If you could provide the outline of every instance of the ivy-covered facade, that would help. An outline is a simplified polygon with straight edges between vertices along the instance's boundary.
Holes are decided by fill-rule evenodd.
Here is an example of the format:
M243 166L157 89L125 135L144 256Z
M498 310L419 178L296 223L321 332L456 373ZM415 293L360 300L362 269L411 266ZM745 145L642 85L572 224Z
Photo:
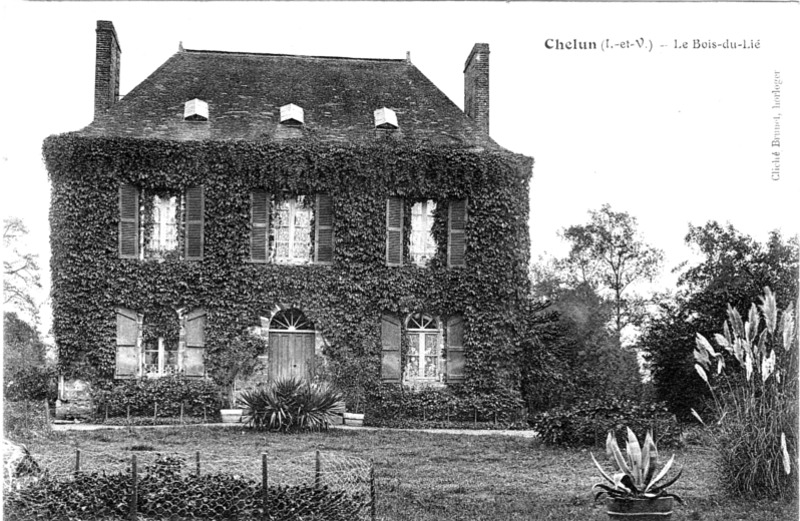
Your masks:
M488 137L488 80L470 64L477 60L488 69L488 46L477 44L467 63L466 107L467 117L407 60L362 60L181 50L132 92L118 102L119 45L111 22L98 22L98 76L94 122L82 130L47 138L43 152L52 185L51 228L54 329L62 375L100 381L179 374L225 382L243 361L260 361L256 372L271 378L332 376L368 391L382 384L457 389L459 393L515 392L519 386L522 337L519 319L528 297L528 190L533 160L504 150Z

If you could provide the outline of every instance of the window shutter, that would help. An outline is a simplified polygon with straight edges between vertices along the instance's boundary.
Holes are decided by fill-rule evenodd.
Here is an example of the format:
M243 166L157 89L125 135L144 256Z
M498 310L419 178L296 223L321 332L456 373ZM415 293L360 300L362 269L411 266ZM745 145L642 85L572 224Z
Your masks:
M139 363L138 341L139 333L139 322L137 314L133 311L121 308L116 310L116 355L115 378L134 378L138 375Z
M204 358L205 350L205 337L204 332L206 321L206 312L201 309L190 312L186 317L185 329L186 333L186 349L184 354L183 367L185 376L205 376Z
M401 331L400 322L397 317L389 315L383 315L381 326L381 379L385 382L400 382L401 378L401 359L400 355L401 337Z
M204 201L203 186L187 188L186 193L186 253L185 258L188 260L201 260L203 256L204 212Z
M402 198L392 197L387 200L387 215L386 219L387 227L386 252L386 263L390 266L398 266L402 265L403 244L403 202Z
M465 362L463 341L464 325L462 317L450 317L447 321L447 350L446 354L447 372L447 383L462 382L465 380Z
M119 254L120 258L138 258L138 233L139 195L139 191L137 187L130 185L121 185L119 192L119 210L120 214L119 231Z
M264 190L255 190L251 192L251 219L250 242L250 253L251 261L256 262L267 262L268 256L269 216L270 209L269 194Z
M315 262L322 263L332 263L333 259L334 244L333 215L333 207L331 195L319 194L316 201L316 213L315 217L316 231L316 241Z
M449 205L448 222L448 267L460 267L465 266L466 238L467 204L467 199L450 201Z

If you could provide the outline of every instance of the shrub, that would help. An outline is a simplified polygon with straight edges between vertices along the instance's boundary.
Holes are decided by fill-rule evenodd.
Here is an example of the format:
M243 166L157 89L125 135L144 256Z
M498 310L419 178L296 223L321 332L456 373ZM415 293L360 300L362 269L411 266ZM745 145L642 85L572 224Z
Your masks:
M23 440L30 438L31 433L36 433L40 434L49 432L50 428L44 408L44 403L36 401L16 401L3 400L3 430L5 435L10 438L14 438Z
M260 482L236 475L220 474L191 475L181 472L186 462L175 457L160 457L155 463L144 468L144 473L137 485L138 492L137 511L140 519L260 519L263 515L263 490ZM10 493L6 498L4 506L6 520L56 519L127 519L130 513L131 479L129 474L84 473L71 478L45 477L30 486ZM332 490L328 486L296 485L269 485L267 509L271 519L324 519L332 521L344 521L356 518L364 502L362 498L351 496L344 492Z
M311 431L326 430L332 422L335 411L341 407L342 394L325 382L316 383L306 382L299 379L292 378L277 381L269 386L242 393L239 399L248 411L249 418L248 425L258 430L297 431Z
M13 401L55 399L57 394L57 389L55 368L47 366L23 366L7 376L5 384L5 399Z
M537 415L531 420L531 426L539 432L540 439L547 444L567 446L596 446L602 444L607 432L620 430L627 426L636 431L645 431L652 430L657 443L668 446L679 444L680 428L675 418L663 403L643 403L630 400L610 399L584 400L568 407L558 407Z
M728 307L728 318L723 327L723 334L715 334L715 340L721 351L716 351L706 338L697 334L695 354L697 372L711 390L714 411L718 419L716 427L709 430L716 453L716 469L721 487L730 495L756 499L791 499L797 496L797 477L792 475L791 461L797 461L797 349L797 330L792 304L785 310L779 320L775 297L766 287L760 306L751 305L746 323L735 309ZM694 410L695 417L703 421Z
M399 423L416 424L420 422L447 423L458 422L464 425L487 422L507 426L521 423L525 421L524 403L518 392L511 390L498 390L491 392L481 393L462 385L452 385L445 388L436 388L408 389L398 385L382 384L373 389L367 395L367 409L365 415L365 424L375 426L394 426Z
M98 416L104 417L107 410L109 418L127 416L129 406L131 416L154 417L154 405L157 405L157 415L163 417L176 417L180 415L181 404L184 403L184 415L202 418L205 414L209 417L217 412L223 403L219 388L211 382L192 379L181 376L171 376L157 379L125 380L108 389L94 389L92 395Z

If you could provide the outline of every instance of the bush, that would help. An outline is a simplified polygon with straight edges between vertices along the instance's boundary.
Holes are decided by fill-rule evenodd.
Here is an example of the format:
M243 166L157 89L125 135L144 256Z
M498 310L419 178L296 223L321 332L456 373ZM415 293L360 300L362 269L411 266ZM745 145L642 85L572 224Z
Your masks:
M260 519L263 515L263 491L261 483L255 480L228 474L189 475L181 472L186 462L175 457L161 457L153 464L145 467L143 475L137 484L138 492L137 511L140 519ZM92 472L78 474L73 478L52 478L46 475L31 486L11 492L5 500L5 520L20 520L64 518L75 519L127 519L130 514L131 479L128 473L108 475ZM352 497L341 491L334 491L327 486L293 485L269 485L267 509L271 519L324 519L332 521L344 521L356 518L365 498Z
M311 431L326 430L332 422L335 411L341 408L342 394L326 383L312 383L293 378L277 381L269 386L242 393L239 399L248 411L249 418L248 425L258 430L295 431Z
M424 388L416 390L408 389L398 385L381 384L367 394L367 407L365 415L365 425L378 426L394 426L399 422L411 425L418 422L448 423L457 422L466 425L481 423L491 423L507 427L525 422L526 416L523 402L518 392L510 390L497 390L493 392L480 393L463 385L452 385L445 388Z
M5 383L5 399L14 401L31 400L55 400L57 393L56 373L54 368L47 366L25 366L18 369L8 376Z
M154 417L154 404L157 404L157 415L161 417L179 417L182 402L185 416L201 418L206 414L209 418L216 415L223 402L218 386L208 381L191 379L183 376L172 376L164 378L154 379L126 380L108 389L96 389L91 392L98 417L104 417L107 411L109 417L127 417L129 406L131 416Z
M25 439L29 439L32 432L39 433L39 434L49 432L50 428L44 408L45 406L44 402L34 401L16 401L4 400L3 405L3 427L4 433L8 438Z
M752 305L745 322L736 310L729 306L723 333L714 336L719 352L702 335L697 334L695 354L697 372L709 387L713 397L713 410L718 420L716 426L709 429L716 453L716 469L720 485L729 495L751 499L779 499L790 500L797 497L797 468L791 465L797 462L797 443L798 337L794 311L791 303L779 319L775 296L766 287L761 306Z
M569 407L558 407L537 415L531 421L532 427L537 430L542 441L547 444L567 446L598 446L604 443L607 432L611 430L618 431L627 426L637 433L652 430L656 444L668 446L677 445L680 439L680 428L675 418L663 403L643 403L630 400L609 399L605 400L597 399L583 401Z

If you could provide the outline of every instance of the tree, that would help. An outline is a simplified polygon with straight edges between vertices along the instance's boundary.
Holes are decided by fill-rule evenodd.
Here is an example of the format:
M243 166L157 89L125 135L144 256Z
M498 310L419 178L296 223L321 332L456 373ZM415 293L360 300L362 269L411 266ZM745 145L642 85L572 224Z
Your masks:
M635 281L652 281L659 273L663 259L663 252L645 243L638 233L636 219L627 213L614 211L607 203L598 210L591 210L589 224L571 226L561 231L561 236L572 244L568 257L562 261L563 266L574 280L588 284L598 292L609 291L613 305L613 320L617 343L621 346L622 330L627 324L635 324L640 316L641 299L626 293Z
M747 309L768 287L777 295L779 308L784 309L791 303L797 303L798 257L800 250L796 236L785 241L778 231L773 231L763 245L730 225L723 226L713 220L702 226L690 226L685 242L700 253L702 261L688 268L685 264L678 280L678 290L675 295L662 301L657 312L646 323L638 344L651 368L653 380L658 398L666 402L672 411L683 419L689 420L691 407L701 412L709 396L707 388L695 371L693 353L697 332L709 338L719 331L727 316L727 308L729 304L736 309Z
M24 239L29 232L21 219L12 217L3 219L3 263L4 275L3 279L4 295L4 309L14 308L24 315L29 315L34 324L38 322L38 307L32 292L36 288L41 288L38 260L38 256L24 250Z
M552 325L548 335L539 335L547 351L553 354L564 376L555 397L549 401L548 406L565 405L575 400L590 397L613 396L619 398L639 398L641 393L641 377L635 352L625 349L619 349L616 339L607 326L614 313L613 302L601 296L590 283L579 281L573 286L569 274L559 270L559 262L541 260L531 268L534 295L552 304L547 310L551 315Z

